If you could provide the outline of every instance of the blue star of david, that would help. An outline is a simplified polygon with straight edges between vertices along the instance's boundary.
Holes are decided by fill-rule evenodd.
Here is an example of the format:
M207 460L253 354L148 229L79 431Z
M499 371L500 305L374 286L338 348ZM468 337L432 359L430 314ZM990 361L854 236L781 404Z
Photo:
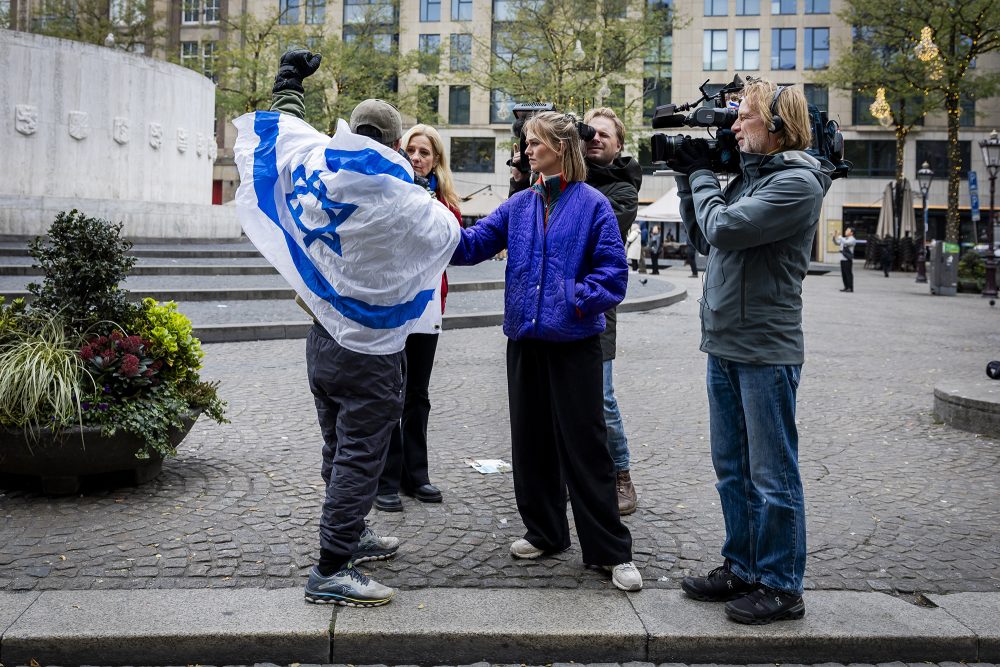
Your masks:
M325 184L321 181L317 170L307 177L305 167L300 164L292 173L294 191L286 195L286 204L299 230L305 233L303 241L306 248L319 239L338 255L342 256L341 241L337 228L357 210L357 205L334 201L328 197ZM314 196L329 219L329 224L314 228L307 227L302 220L303 207L298 198L309 195Z

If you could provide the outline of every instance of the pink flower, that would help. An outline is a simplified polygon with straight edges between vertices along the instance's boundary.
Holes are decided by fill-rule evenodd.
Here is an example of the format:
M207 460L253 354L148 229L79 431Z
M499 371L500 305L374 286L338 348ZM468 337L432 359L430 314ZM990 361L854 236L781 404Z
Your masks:
M134 377L138 375L139 371L139 359L135 355L129 354L125 354L122 359L120 367L121 374L126 377Z

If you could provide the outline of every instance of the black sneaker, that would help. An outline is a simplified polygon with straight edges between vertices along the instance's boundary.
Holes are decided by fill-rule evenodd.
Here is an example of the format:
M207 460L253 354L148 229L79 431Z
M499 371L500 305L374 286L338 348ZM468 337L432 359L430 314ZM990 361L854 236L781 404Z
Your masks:
M757 589L745 596L725 604L725 610L727 617L736 622L754 625L762 625L781 620L793 620L802 619L805 614L805 608L802 596L789 594L766 586L761 585Z
M349 564L343 569L327 577L322 576L315 566L311 569L305 589L305 601L317 604L332 604L356 607L370 607L384 605L391 601L394 594L394 590L371 579Z
M737 599L753 591L757 585L744 581L730 570L728 560L724 565L711 570L706 577L685 577L680 585L688 596L696 600L712 602L723 602Z

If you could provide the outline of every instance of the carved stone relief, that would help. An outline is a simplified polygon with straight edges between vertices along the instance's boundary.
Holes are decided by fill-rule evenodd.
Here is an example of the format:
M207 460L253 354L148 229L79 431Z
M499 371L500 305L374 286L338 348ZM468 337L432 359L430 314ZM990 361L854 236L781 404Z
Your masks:
M36 132L38 123L38 107L31 105L15 105L15 127L18 132L25 135L31 135Z
M128 143L130 136L130 129L128 119L124 117L115 117L113 123L113 137L116 142L120 144L124 144Z
M188 144L188 139L186 130L183 128L178 128L176 136L177 138L177 148L178 152L183 153L187 152Z
M163 131L161 123L150 122L148 126L149 132L149 145L155 150L159 150L162 144L163 138Z
M205 138L204 134L200 132L196 134L196 153L199 158L205 153Z
M88 113L81 111L70 111L68 114L68 131L71 137L77 140L84 140L89 134L90 127L89 124L89 117Z
M212 161L216 160L218 152L217 145L214 140L209 142L208 149L208 156Z

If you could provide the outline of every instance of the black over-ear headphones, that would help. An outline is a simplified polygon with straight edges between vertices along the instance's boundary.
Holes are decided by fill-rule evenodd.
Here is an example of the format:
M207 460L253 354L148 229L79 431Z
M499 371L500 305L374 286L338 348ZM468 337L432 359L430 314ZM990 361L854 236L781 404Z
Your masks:
M784 120L778 115L777 108L777 103L782 92L791 86L786 86L778 85L770 106L771 120L771 127L767 130L771 133L776 133L780 131L784 128Z

